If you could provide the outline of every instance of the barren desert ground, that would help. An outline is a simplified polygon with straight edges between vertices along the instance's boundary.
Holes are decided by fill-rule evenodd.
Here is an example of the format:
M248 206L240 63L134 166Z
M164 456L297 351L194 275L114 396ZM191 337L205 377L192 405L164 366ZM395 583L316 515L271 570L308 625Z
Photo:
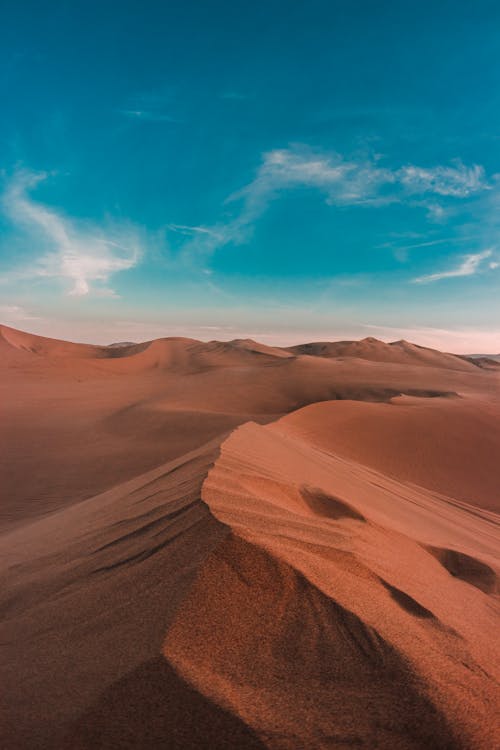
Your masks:
M500 660L500 364L483 359L478 362L399 341L389 344L374 339L276 348L245 340L225 342L172 338L118 347L92 346L44 338L3 326L0 330L2 498L1 538L2 746L6 750L206 748L293 750L351 748L394 750L493 750L500 747Z

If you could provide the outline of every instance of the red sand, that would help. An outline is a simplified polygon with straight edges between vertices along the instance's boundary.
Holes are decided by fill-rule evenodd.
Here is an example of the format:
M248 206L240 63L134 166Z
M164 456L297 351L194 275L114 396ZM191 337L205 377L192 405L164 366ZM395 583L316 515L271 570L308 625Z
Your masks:
M2 487L1 565L3 746L8 750L118 748L453 748L489 750L500 745L496 719L500 707L498 657L499 638L500 372L402 342L389 345L374 340L278 349L247 341L201 343L188 339L165 339L121 349L67 343L0 328Z

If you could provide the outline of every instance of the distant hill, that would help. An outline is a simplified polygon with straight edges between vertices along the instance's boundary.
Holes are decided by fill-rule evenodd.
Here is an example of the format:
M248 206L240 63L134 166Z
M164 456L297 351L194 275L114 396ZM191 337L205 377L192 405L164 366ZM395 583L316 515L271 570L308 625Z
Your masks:
M470 359L486 359L498 362L500 362L500 354L472 354L468 355L469 360Z
M387 343L372 337L368 337L358 341L315 342L289 347L288 351L296 355L308 355L327 359L346 358L355 358L382 363L402 364L406 365L410 364L460 370L470 369L471 364L476 367L476 363L464 358L417 345L403 340Z

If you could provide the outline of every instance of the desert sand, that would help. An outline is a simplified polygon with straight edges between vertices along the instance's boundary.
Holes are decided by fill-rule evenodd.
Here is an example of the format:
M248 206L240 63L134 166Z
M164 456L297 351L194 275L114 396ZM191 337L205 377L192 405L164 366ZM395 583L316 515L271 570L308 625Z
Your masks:
M8 750L118 748L265 748L280 750L346 748L489 750L499 746L500 679L500 367L400 342L363 341L306 344L285 349L246 340L208 343L174 337L116 347L91 346L48 339L2 326L0 330L2 507L0 531L2 747Z

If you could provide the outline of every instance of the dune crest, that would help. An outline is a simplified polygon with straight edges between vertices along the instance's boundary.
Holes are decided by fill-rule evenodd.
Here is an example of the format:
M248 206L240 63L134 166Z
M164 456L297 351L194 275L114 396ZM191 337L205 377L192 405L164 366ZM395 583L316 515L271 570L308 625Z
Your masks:
M499 701L493 637L498 619L498 601L484 596L485 586L477 586L470 575L450 576L450 566L437 566L435 546L444 545L468 551L454 553L456 559L470 561L468 567L482 579L498 575L500 531L499 520L417 488L406 488L355 463L324 454L302 441L289 437L279 423L265 427L249 424L237 429L222 445L221 454L203 485L202 494L214 516L234 530L208 558L166 637L164 654L182 676L217 703L238 714L270 748L330 747L363 744L385 748L491 748L498 739L487 707ZM313 474L321 489L304 489L303 482ZM473 564L472 550L482 558ZM435 545L429 555L425 542Z

